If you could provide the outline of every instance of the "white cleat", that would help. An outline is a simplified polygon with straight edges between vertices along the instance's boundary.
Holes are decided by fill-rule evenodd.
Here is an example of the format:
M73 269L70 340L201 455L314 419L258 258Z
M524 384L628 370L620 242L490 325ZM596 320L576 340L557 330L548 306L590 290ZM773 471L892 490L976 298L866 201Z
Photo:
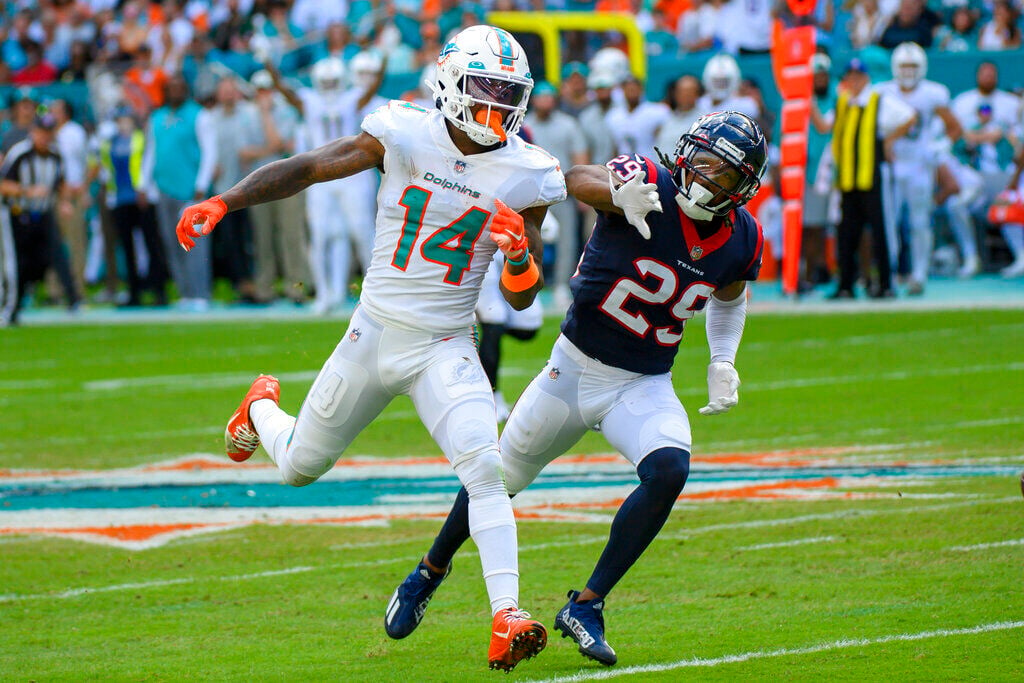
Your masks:
M1009 279L1024 276L1024 256L1019 257L1012 263L1001 271L1001 277Z
M981 268L980 259L976 256L974 256L966 259L957 274L959 279L968 279L972 278L980 272Z

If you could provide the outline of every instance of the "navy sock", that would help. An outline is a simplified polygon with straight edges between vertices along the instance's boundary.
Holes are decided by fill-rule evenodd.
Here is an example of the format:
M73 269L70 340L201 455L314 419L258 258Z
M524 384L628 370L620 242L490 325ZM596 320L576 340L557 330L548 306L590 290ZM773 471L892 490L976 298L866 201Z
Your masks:
M498 385L498 369L500 364L501 350L501 338L504 332L504 326L499 324L481 323L479 327L479 333L478 353L484 370L491 384L492 390L496 389Z
M468 513L469 498L466 488L462 487L459 491L450 513L427 554L427 558L433 566L443 569L447 567L458 550L470 537Z
M689 471L689 452L678 448L661 448L647 455L636 468L641 483L620 507L612 523L609 540L587 584L588 588L600 596L606 596L637 560L660 531L685 484Z

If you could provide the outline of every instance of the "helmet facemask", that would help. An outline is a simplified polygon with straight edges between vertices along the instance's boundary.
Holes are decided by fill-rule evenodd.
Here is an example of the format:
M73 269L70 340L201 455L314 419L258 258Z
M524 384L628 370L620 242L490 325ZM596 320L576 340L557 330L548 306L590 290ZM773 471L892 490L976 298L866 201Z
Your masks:
M713 145L708 140L687 133L683 135L677 147L673 179L678 189L676 200L682 211L693 220L709 221L725 215L753 198L760 188L760 179L749 165L743 162L742 153L726 140L718 138Z
M455 125L467 133L474 142L489 146L506 141L508 135L514 135L521 125L532 84L514 81L499 75L491 74L485 75L467 74L459 80L455 95L447 97L442 105L442 112ZM435 96L439 97L439 82L435 87Z
M526 111L528 99L533 86L528 64L521 48L507 32L492 27L476 26L464 30L443 48L439 57L435 82L431 85L438 108L450 123L466 133L475 142L488 147L505 141L519 130Z
M923 78L924 74L920 64L910 62L898 64L894 75L897 82L901 87L908 90L914 88Z
M344 63L339 59L330 57L316 63L311 70L311 81L316 91L323 97L332 98L339 96L343 91L345 72Z

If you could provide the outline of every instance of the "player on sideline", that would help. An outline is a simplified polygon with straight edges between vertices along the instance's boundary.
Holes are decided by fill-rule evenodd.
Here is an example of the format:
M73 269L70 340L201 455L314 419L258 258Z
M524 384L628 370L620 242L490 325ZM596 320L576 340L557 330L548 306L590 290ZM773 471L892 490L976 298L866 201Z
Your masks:
M742 205L756 194L765 169L768 147L755 120L738 112L723 112L701 116L680 139L672 159L663 157L664 168L639 155L619 156L603 166L576 166L567 175L569 194L599 210L596 226L571 284L574 298L548 362L516 403L500 440L508 491L513 495L526 488L549 462L569 449L590 429L597 430L636 467L641 483L617 510L607 543L583 591L570 590L568 603L556 614L555 627L579 644L579 652L608 666L618 659L605 638L603 612L605 597L651 543L663 525L688 477L691 436L687 415L672 387L670 371L687 320L706 305L711 362L708 368L709 403L699 411L706 416L725 412L737 403L739 380L734 364L746 317L745 281L757 279L764 244L759 224ZM445 576L453 556L468 537L466 492L463 488L428 554L396 590L388 609L387 634L404 638L417 627L432 595Z
M445 454L469 494L469 530L478 546L493 617L489 667L507 671L543 650L547 635L544 626L518 607L518 572L516 527L500 461L493 396L473 343L472 326L481 283L497 248L507 256L501 278L505 298L519 310L530 305L543 284L539 269L542 246L539 229L549 205L566 198L565 180L553 156L516 138L533 84L523 49L506 31L488 26L473 26L460 33L441 50L434 90L438 112L395 100L366 116L359 135L340 138L318 149L264 166L225 193L185 210L177 229L182 247L190 249L196 238L209 233L226 212L291 195L309 186L376 167L383 172L372 261L363 286L361 301L345 334L319 374L295 419L278 408L279 383L265 374L258 377L226 427L226 452L236 462L249 458L261 442L289 485L305 486L329 471L353 439L400 393L410 396L422 421ZM491 239L482 239L486 224Z

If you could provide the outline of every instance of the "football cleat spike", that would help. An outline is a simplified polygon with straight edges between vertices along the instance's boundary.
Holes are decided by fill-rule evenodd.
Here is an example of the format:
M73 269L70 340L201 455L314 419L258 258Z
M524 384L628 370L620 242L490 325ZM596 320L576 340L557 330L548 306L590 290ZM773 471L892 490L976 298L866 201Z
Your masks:
M416 568L396 589L386 609L384 624L387 635L394 639L402 639L411 634L421 622L430 601L435 591L452 570L452 564L449 564L444 574L440 576L436 575L421 561Z
M569 601L556 616L554 625L562 634L562 638L571 637L579 646L578 651L586 657L608 666L614 665L617 661L617 655L605 639L603 614L604 604L603 599L591 600L581 603L576 602L580 592L571 590L567 594Z
M517 608L510 607L498 611L494 616L492 626L492 634L488 656L489 668L510 672L521 661L534 657L544 649L547 643L547 630L539 621L533 620L528 612Z
M252 403L257 400L267 399L272 400L275 404L279 403L280 393L280 383L275 377L268 375L259 375L251 386L239 407L231 417L225 430L225 449L228 456L236 462L241 462L250 458L261 442L249 415L249 410Z

